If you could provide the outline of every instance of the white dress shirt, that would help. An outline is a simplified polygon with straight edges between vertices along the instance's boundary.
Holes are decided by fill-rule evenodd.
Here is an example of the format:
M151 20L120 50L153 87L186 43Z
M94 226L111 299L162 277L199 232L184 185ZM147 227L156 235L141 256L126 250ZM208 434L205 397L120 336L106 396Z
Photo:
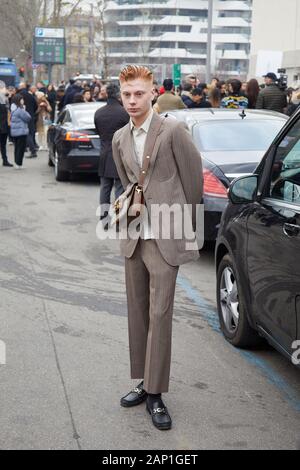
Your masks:
M136 156L136 160L140 168L142 168L143 163L143 159L145 144L147 136L153 116L154 113L152 109L149 115L142 125L139 128L135 127L135 126L132 120L130 121L131 131L132 132L134 148Z
M151 111L149 115L141 126L137 128L134 124L132 120L130 120L131 131L133 140L133 144L135 152L134 158L141 169L143 165L143 159L146 140L154 112L151 108ZM149 219L144 219L143 227L141 235L141 238L145 240L152 239L154 238L153 234L151 230L150 221Z

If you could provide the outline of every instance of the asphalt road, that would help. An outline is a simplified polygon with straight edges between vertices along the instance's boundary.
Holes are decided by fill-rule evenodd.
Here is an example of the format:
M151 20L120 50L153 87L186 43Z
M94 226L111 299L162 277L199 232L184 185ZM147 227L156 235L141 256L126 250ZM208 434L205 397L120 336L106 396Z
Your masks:
M20 171L0 167L0 339L6 344L6 365L0 365L0 449L7 449L300 449L300 388L299 371L277 352L268 346L258 351L240 351L230 346L220 334L215 309L215 279L212 250L205 251L198 262L182 267L179 275L174 315L173 350L170 391L165 400L174 421L173 430L162 433L153 427L144 405L131 410L119 407L119 399L136 384L129 379L129 364L123 259L119 255L117 242L97 240L96 232L99 189L97 180L92 178L77 178L67 183L55 183L53 170L47 166L47 154L41 151L38 159L25 161L26 168Z

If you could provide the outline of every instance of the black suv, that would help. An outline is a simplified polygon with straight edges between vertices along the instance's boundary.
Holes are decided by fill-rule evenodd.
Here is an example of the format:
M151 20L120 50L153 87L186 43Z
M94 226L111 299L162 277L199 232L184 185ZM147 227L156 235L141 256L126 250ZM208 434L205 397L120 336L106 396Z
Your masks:
M277 136L253 175L241 177L233 181L229 190L229 204L223 215L216 247L217 289L218 312L222 331L228 341L238 347L249 347L255 344L260 336L264 337L277 349L292 360L295 365L300 364L300 109L290 119Z

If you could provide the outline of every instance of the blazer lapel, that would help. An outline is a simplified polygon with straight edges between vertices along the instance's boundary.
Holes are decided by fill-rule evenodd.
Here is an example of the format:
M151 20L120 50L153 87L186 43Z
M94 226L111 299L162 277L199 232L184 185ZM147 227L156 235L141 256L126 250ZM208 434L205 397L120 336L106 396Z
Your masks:
M159 148L161 141L159 137L163 129L163 125L162 121L165 120L155 113L154 114L150 126L145 144L144 155L145 159L149 154L151 158L147 176L146 176L144 184L144 190L146 190L150 180L153 171Z
M121 147L123 155L127 165L132 171L138 180L139 179L140 171L139 165L137 163L135 159L135 151L134 149L132 136L131 132L130 123L129 123L124 130L121 141Z
M163 118L154 113L149 129L146 140L145 145L143 158L149 155L151 156L150 164L146 178L144 184L144 189L146 189L152 174L155 162L160 144L160 139L158 138L161 133L163 129L163 123L162 125ZM127 165L132 171L138 182L140 175L140 168L138 164L135 159L135 153L130 125L130 122L124 130L121 140L121 147L124 158Z

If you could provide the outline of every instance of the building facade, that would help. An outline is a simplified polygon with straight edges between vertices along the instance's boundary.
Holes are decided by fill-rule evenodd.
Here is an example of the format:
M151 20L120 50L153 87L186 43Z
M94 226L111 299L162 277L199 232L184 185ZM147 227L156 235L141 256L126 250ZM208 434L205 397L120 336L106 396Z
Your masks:
M117 76L121 67L129 63L135 63L149 65L153 68L158 79L162 80L165 76L171 76L173 63L182 64L182 74L196 73L201 80L205 80L206 72L208 29L208 0L134 0L113 0L107 2L105 11L106 53L110 76ZM252 0L213 0L212 31L212 49L211 70L213 74L217 74L223 78L238 76L244 79L248 73L250 49L252 6Z
M253 15L252 38L250 63L249 76L260 79L264 73L271 72L277 73L277 68L284 68L288 77L288 82L289 86L300 87L300 0L289 0L283 5L282 0L253 0Z

